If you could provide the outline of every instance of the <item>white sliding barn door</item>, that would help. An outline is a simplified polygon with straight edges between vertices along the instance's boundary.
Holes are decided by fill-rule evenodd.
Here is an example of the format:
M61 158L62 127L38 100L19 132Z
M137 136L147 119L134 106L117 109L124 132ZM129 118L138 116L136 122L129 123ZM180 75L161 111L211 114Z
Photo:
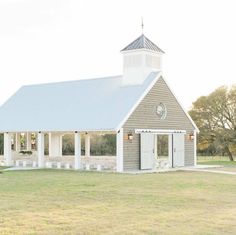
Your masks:
M154 134L148 133L142 133L140 134L141 142L141 168L142 170L149 169L153 169L154 159Z
M182 133L174 133L173 136L173 167L180 167L184 166L185 152L184 147L184 143L185 139L184 138L184 134Z

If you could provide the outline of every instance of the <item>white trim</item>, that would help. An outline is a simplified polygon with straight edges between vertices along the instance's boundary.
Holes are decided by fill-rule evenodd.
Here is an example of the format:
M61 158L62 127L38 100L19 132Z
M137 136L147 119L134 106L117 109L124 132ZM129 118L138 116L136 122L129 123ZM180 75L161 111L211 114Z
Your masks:
M198 131L194 130L194 166L197 166L197 132Z
M6 161L6 166L11 166L12 164L12 157L11 142L11 134L9 133L4 133L4 158Z
M38 144L37 142L38 146L38 166L39 168L43 168L45 167L45 163L44 148L44 133L40 132L37 133Z
M171 133L169 134L168 135L168 159L169 165L172 169L173 167L173 134Z
M72 130L19 130L15 131L9 130L0 131L1 134L9 132L10 133L22 133L27 132L36 133L40 132L45 133L53 132L51 133L60 133L67 134L74 133L74 129ZM100 133L107 132L115 133L119 130L116 128L112 129L96 129L98 130L94 129L78 129L78 132L83 133L90 132L88 133L96 132L94 133L102 132Z
M122 127L119 131L118 133L117 131L116 138L116 171L119 172L123 172L124 169L123 164L123 138L124 140L123 133L123 129Z
M180 106L190 121L193 126L197 132L198 133L200 132L198 128L194 122L191 117L188 113L183 107L183 106L178 99L173 91L170 87L170 86L166 80L165 80L163 76L162 78L166 84L172 94L175 98L177 102Z
M74 159L75 163L74 161L75 165L74 167L77 171L77 169L81 169L81 134L79 132L75 132L74 135Z
M135 129L135 133L137 134L144 133L161 134L166 134L181 133L186 134L186 130L174 130L168 129L170 130L160 129Z
M90 134L86 133L88 134L85 134L85 155L86 157L90 157Z
M123 51L122 49L121 54L125 55L128 54L126 55L130 54L134 54L137 53L137 54L141 52L146 52L153 55L163 56L165 53L151 50L146 48L142 48L138 49L128 50Z
M159 79L162 75L163 74L159 71L157 76L156 77L151 83L146 90L145 90L141 96L133 106L125 117L118 126L117 129L117 131L122 128L125 123L131 115L141 102L148 93L152 88L154 85Z

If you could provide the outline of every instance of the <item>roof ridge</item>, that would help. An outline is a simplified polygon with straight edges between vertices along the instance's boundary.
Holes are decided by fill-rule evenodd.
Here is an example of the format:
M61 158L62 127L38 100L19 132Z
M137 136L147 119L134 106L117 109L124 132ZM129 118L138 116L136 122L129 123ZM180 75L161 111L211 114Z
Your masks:
M31 84L23 85L23 87L33 86L44 85L52 85L57 84L68 83L79 82L94 81L92 80L106 79L119 78L123 76L121 75L116 75L112 76L101 77L95 78L88 78L73 80L63 81L53 82L49 82L41 83Z

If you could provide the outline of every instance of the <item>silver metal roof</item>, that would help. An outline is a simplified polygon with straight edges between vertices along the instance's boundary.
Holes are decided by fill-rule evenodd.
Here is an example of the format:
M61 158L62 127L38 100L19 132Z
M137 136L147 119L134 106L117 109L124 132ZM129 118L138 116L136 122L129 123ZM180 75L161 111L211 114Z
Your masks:
M160 53L164 53L164 51L163 51L156 45L143 34L127 46L122 50L120 51L127 51L129 50L144 49L142 48L147 49L153 51L159 52Z
M160 72L152 72L141 85L126 86L122 86L122 76L64 82L47 84L24 86L15 93L0 109L0 132L43 131L91 131L116 130L127 116L135 105L150 86L160 75Z

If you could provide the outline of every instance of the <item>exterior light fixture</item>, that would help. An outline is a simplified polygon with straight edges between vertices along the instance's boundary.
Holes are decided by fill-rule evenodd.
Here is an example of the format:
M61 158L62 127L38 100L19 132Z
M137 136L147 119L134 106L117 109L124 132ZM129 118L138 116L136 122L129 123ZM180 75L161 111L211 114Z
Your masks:
M128 135L128 140L133 140L133 135L134 134L130 133Z
M194 139L194 133L191 133L188 135L188 139L191 141L195 140Z

